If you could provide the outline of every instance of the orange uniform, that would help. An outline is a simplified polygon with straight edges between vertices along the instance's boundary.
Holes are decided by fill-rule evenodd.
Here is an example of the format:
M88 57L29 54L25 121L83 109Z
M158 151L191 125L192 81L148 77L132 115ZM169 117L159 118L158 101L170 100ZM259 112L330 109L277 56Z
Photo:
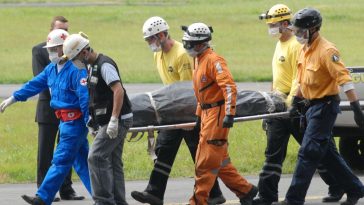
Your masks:
M252 185L245 180L238 172L230 161L227 142L229 129L222 127L224 115L235 115L237 90L231 74L227 67L225 60L216 54L212 49L208 48L196 59L195 66L193 73L193 85L198 104L196 114L201 117L201 124L200 139L196 156L196 166L194 195L190 200L190 204L207 204L208 195L217 177L218 177L240 198L244 197L252 188Z
M339 92L339 85L352 81L349 72L345 67L339 56L340 56L338 51L334 45L322 37L320 36L315 39L310 47L304 46L301 51L298 60L298 73L297 80L300 85L300 89L304 98L309 99L318 99L327 96L337 95Z

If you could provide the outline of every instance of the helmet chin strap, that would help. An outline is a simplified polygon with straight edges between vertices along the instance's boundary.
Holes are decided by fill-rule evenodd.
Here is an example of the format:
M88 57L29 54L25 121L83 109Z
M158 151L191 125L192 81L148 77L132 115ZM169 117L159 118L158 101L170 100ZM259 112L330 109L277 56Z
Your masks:
M308 44L311 44L312 42L312 38L315 33L318 32L319 28L318 30L317 27L313 28L314 29L315 29L312 33L309 28L308 31L308 35L309 33L308 40Z

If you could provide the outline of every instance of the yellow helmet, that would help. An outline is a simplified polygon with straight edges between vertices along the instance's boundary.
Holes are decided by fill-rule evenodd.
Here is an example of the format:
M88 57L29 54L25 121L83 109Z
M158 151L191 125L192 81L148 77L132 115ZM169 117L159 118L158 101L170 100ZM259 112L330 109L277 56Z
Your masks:
M272 23L276 23L285 20L290 20L292 16L292 12L286 5L282 4L276 4L265 13L261 14L259 17L260 20L266 19L265 20L267 24Z

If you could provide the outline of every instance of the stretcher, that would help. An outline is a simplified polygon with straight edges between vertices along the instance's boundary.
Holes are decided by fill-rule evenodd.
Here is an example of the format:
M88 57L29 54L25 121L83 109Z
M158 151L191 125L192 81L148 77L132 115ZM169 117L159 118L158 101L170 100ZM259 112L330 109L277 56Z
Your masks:
M154 148L156 140L155 135L155 131L161 130L182 129L191 129L195 126L194 122L196 118L195 113L197 104L191 82L181 82L166 86L156 91L129 95L132 106L133 114L133 126L129 131L131 134L127 141L139 141L147 132L148 144L148 153L155 159ZM283 94L279 93L273 93L245 90L240 90L237 95L235 122L239 122L274 117L287 116L286 108Z

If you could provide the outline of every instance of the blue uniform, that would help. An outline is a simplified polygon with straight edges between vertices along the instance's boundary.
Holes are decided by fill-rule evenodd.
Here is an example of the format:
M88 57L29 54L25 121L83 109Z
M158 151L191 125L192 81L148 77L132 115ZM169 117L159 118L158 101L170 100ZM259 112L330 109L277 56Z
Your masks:
M47 173L43 182L36 193L47 205L51 204L56 194L72 166L91 195L91 188L87 160L88 152L87 129L86 125L88 118L88 103L89 98L86 83L87 77L87 73L86 69L78 69L71 61L67 61L63 68L58 73L56 64L51 63L38 75L28 82L19 90L13 93L14 98L18 101L24 101L28 98L37 94L45 89L50 89L51 97L50 106L56 110L65 109L74 109L82 111L82 117L71 121L61 121L59 126L60 134L60 141L54 153L52 164Z

